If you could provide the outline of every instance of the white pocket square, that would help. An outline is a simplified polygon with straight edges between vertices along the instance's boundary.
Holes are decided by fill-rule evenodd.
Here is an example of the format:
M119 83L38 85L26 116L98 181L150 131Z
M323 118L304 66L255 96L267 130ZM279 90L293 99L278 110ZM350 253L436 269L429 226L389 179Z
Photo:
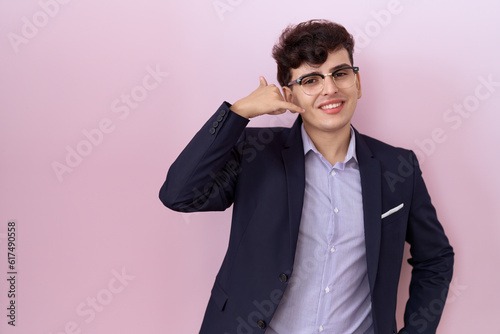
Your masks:
M401 204L393 208L382 214L381 218L383 219L392 214L400 210L404 207L404 203L401 203Z

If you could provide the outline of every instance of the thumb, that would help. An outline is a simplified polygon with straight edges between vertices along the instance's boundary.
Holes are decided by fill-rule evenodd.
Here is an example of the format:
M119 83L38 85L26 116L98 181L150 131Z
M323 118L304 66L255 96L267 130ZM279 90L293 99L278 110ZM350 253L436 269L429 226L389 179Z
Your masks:
M268 84L266 80L263 76L260 76L259 79L260 83L259 88L261 87L265 87L269 85Z

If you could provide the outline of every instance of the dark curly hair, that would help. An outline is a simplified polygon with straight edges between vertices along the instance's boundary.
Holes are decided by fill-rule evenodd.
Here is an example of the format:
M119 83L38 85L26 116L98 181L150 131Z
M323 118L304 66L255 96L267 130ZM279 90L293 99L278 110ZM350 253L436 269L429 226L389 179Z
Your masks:
M330 52L345 48L348 52L351 64L353 64L353 57L354 41L353 37L342 25L326 20L311 20L295 25L290 25L283 31L278 41L274 46L272 52L273 58L276 60L278 69L277 78L281 86L285 86L291 81L291 70L300 67L304 62L311 65L320 65L325 62Z

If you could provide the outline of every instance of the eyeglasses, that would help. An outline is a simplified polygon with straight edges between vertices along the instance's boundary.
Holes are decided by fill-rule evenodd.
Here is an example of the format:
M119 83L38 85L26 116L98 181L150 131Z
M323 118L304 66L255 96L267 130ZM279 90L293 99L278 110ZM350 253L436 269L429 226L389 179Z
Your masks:
M296 83L300 85L302 89L305 94L310 96L318 94L323 90L324 85L325 77L331 76L334 82L337 87L343 89L352 87L355 83L356 79L356 75L359 71L359 67L345 67L335 70L334 72L325 74L314 73L308 74L288 83L287 86L290 86Z

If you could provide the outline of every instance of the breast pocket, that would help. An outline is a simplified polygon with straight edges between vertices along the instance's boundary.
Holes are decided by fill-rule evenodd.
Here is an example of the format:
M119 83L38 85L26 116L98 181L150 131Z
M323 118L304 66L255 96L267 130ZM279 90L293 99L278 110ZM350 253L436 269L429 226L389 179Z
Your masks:
M402 211L394 214L383 219L382 220L382 227L385 228L391 225L395 225L393 224L395 223L402 220L404 217L406 212Z
M405 216L406 210L404 203L402 203L389 209L383 213L381 217L382 221L382 227L385 228L385 227L390 225L399 220L404 216Z
M391 257L396 256L393 260L399 259L399 252L403 249L406 233L408 216L408 212L406 209L402 209L382 219L381 224L381 243L384 244L390 245L392 246L386 249L391 249Z

